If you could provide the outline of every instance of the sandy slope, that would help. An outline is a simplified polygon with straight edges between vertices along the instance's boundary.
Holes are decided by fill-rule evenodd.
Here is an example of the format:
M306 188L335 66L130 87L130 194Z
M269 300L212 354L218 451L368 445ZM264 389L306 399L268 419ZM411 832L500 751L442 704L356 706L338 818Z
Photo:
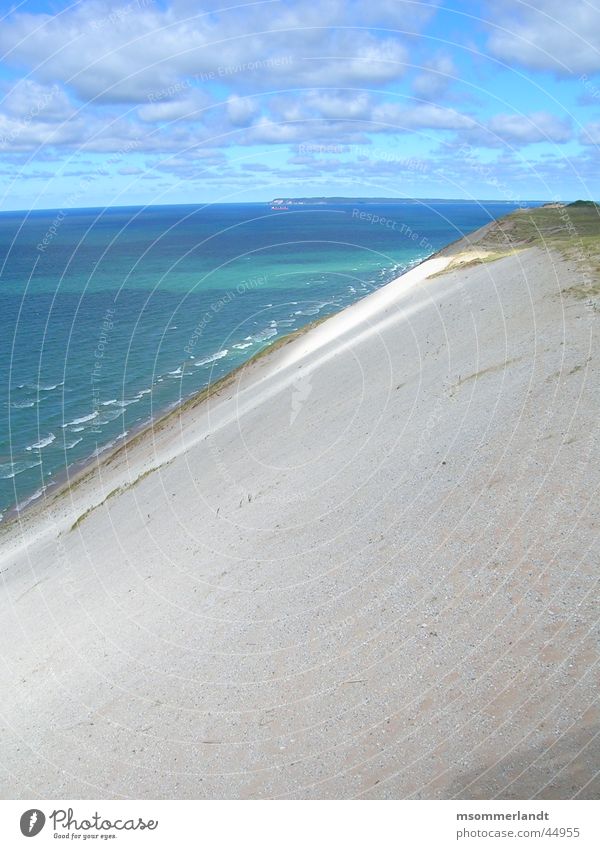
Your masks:
M218 395L144 436L46 508L30 515L2 541L0 783L2 797L510 797L599 795L598 610L597 488L599 481L597 311L565 290L579 282L574 264L533 247L508 258L425 279L446 266L450 250L249 367Z

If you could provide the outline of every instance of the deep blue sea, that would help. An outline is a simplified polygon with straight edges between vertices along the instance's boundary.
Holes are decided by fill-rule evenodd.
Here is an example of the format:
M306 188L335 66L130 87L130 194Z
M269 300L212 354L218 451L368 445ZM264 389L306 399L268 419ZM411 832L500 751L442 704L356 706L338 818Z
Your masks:
M515 204L496 202L417 202L289 207L289 211L272 211L268 203L40 211L0 214L0 374L2 421L0 429L0 514L38 499L71 463L80 462L113 445L154 416L230 371L279 337L354 302L441 247L514 208Z

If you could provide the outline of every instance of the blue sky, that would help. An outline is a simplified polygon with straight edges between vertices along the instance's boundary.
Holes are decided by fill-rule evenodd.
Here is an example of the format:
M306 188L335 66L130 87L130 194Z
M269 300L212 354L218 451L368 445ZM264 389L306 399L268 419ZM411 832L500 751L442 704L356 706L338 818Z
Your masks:
M212 0L27 0L17 3L0 19L0 142L1 210L139 204L266 200L279 196L318 195L522 199L599 198L600 88L600 6L593 0L493 0L489 2L413 2L406 0L331 0L321 5L303 0L270 0L236 5Z

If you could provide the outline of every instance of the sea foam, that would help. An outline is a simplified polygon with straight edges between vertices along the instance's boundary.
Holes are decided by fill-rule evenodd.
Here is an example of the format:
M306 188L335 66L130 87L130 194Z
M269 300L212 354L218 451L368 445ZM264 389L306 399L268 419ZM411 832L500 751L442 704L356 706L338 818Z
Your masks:
M55 433L50 433L48 436L31 445L26 447L26 451L40 450L46 447L56 440Z

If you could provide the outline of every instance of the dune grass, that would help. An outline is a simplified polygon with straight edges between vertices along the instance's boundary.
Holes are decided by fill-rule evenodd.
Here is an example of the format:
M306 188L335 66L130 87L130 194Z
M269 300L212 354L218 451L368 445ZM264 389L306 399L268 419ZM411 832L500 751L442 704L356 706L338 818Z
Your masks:
M533 246L560 253L563 257L576 263L583 279L582 284L563 291L581 299L600 293L600 207L593 202L578 201L572 204L554 204L537 208L520 209L497 221L471 244L468 237L458 245L456 254L442 274L497 260Z
M600 254L600 209L594 204L582 204L578 202L572 205L552 206L519 210L498 221L478 244L478 247L506 249L534 245L546 246L564 251L569 251L582 245L592 254L596 255Z

